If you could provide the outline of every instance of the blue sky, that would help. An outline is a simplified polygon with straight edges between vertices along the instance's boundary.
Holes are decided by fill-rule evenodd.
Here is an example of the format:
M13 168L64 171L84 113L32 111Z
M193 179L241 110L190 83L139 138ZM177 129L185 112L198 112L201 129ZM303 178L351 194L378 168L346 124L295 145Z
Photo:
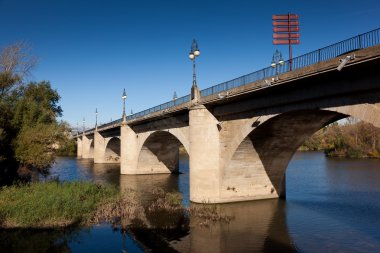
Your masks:
M99 112L99 121L105 123L121 117L122 111L122 92L124 87L127 91L128 97L126 105L128 114L132 108L134 113L171 100L174 90L179 97L189 94L192 81L192 64L188 55L193 37L197 39L201 53L197 61L197 77L198 85L202 89L269 66L275 48L272 44L272 14L296 13L300 16L301 44L293 47L293 56L297 56L376 28L380 27L380 0L355 1L351 0L309 1L268 0L264 1L246 0L193 1L179 0L128 0L122 1L102 0L0 0L0 22L2 26L0 33L0 48L18 41L25 41L32 45L32 54L38 57L39 62L31 77L33 81L49 80L54 88L62 95L60 104L64 110L62 119L67 121L74 126L85 117L87 126L93 126L95 122L95 107ZM283 54L287 59L287 46L277 46Z

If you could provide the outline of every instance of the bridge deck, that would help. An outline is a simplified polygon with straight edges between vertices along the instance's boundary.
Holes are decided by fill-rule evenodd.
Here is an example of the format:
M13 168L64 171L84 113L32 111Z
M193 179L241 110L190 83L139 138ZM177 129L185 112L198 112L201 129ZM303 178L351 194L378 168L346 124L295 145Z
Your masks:
M345 58L345 56L355 54L355 59L347 63L347 66L358 64L368 61L374 60L380 57L380 28L369 32L332 45L309 53L293 59L292 63L288 61L282 66L280 66L278 80L277 80L274 69L269 67L215 86L202 90L200 104L209 105L215 105L227 103L249 96L253 93L274 87L287 84L302 79L307 78L327 72L332 71L337 71L336 69L339 64L339 60ZM127 117L127 125L136 125L152 119L169 117L188 110L191 105L190 96L187 95L175 101L171 101L132 115ZM122 118L98 127L99 132L104 131L121 126ZM89 135L93 134L95 129L86 130L84 135ZM289 71L290 63L293 70Z

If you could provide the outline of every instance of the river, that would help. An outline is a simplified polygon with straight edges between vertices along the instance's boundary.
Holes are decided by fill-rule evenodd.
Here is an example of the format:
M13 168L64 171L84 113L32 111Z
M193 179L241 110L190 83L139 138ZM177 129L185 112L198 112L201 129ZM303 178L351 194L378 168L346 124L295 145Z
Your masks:
M212 223L208 226L199 226L196 219L190 220L187 228L164 233L157 240L157 231L130 231L126 232L107 224L68 231L27 231L23 230L7 231L0 231L0 252L145 252L308 252L380 252L380 161L364 159L342 159L326 158L321 152L297 152L291 161L286 172L286 199L267 200L215 205L215 211L233 218L229 223L223 222ZM111 165L93 164L91 160L84 160L72 158L58 158L48 177L63 180L90 180L95 182L117 184L121 189L131 188L145 193L140 195L141 201L146 201L150 198L146 194L147 190L159 187L169 192L181 191L183 205L189 206L189 181L188 160L187 156L180 156L180 175L145 175L135 176L119 175L119 165Z

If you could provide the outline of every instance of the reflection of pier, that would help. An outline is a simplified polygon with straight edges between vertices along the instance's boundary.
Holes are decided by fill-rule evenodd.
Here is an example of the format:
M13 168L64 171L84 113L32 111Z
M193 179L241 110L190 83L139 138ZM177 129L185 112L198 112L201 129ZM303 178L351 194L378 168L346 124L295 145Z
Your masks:
M248 252L295 252L291 239L288 233L285 212L285 203L281 200L262 200L264 201L245 202L229 204L222 204L216 205L217 212L223 216L231 216L234 218L229 223L219 222L206 227L198 226L201 221L199 218L191 218L190 225L190 233L187 237L172 243L173 248L181 252Z
M201 221L199 218L191 218L190 225L190 234L185 238L183 238L179 241L172 242L172 247L181 252L281 252L295 252L287 227L284 202L281 200L262 200L264 201L245 202L229 204L220 204L215 206L218 213L223 216L230 216L234 218L228 223L220 222L212 224L208 227L198 226Z
M144 219L145 227L134 227L128 230L135 239L149 248L162 251L175 252L266 252L295 252L291 239L288 233L285 212L285 202L282 200L265 200L261 201L245 202L227 204L207 205L206 208L214 208L219 215L233 217L229 223L223 221L214 223L211 221L209 226L202 226L199 224L205 221L200 218L191 216L189 224L185 216L179 217L161 217L163 218L152 217L152 214L144 214ZM122 191L129 189L134 190L136 199L143 205L148 204L153 198L148 194L158 187L163 189L168 192L178 191L178 183L169 175L143 175L135 176L123 175L120 179L120 186ZM174 218L179 226L166 229L157 228L153 229L148 227L154 227L155 223L167 220L172 226ZM201 206L198 204L190 204L194 207ZM166 224L160 224L161 228ZM163 212L159 215L165 215Z

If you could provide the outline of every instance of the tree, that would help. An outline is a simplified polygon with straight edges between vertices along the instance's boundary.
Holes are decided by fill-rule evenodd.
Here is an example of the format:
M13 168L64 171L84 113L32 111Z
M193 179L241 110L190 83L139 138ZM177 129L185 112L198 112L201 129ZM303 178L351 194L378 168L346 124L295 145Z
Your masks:
M60 98L58 92L52 89L49 82L30 83L25 86L25 80L36 63L36 58L29 54L29 47L24 43L17 43L1 50L0 53L0 185L13 179L17 174L16 172L18 168L23 168L29 170L45 171L54 160L56 149L63 138L66 127L58 123L56 118L62 115L62 110L58 103Z
M62 116L62 110L58 103L60 97L57 91L52 89L49 82L43 81L39 83L31 82L25 87L20 88L20 98L17 102L15 106L15 111L14 116L12 122L13 126L20 129L24 126L28 126L30 127L35 126L38 124L48 124L55 123L58 116Z
M42 172L46 170L54 161L55 157L55 151L57 148L57 144L60 138L63 138L60 135L59 126L55 124L42 124L40 123L34 126L22 128L16 139L15 146L15 151L16 159L21 163L21 167L31 170L37 169L37 170Z
M50 87L50 83L44 81L39 83L30 83L21 89L21 97L16 103L14 116L12 122L13 126L17 129L19 129L19 133L14 144L15 156L17 160L21 164L23 168L32 169L36 169L39 171L44 171L51 165L55 157L55 152L59 144L63 139L63 134L65 130L65 126L57 123L56 117L62 115L62 108L57 104L60 98L57 92Z
M29 75L31 70L37 63L37 59L29 54L30 46L23 42L19 42L2 49L0 53L0 97L5 95L13 88L18 85L21 85L25 77Z
M28 46L24 43L16 43L12 45L4 48L0 52L0 184L11 181L16 176L16 172L15 168L17 168L18 164L14 156L14 151L12 145L12 143L18 132L11 123L13 118L15 105L18 98L18 89L23 83L25 77L29 75L31 69L32 69L36 62L35 58L28 54Z

